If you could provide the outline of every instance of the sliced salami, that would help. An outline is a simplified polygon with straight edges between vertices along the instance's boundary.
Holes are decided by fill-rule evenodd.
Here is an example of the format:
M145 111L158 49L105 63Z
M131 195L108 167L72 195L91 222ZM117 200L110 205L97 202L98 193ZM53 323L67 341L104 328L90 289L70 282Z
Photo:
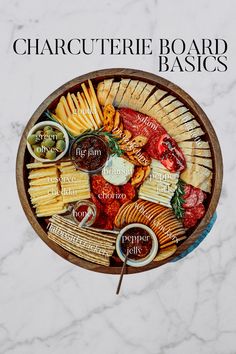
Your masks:
M184 189L184 199L188 198L192 190L192 186L188 184L185 184Z
M197 224L197 219L195 215L191 209L187 209L185 212L183 220L183 224L185 228L189 228L195 226L196 222Z
M186 210L186 208L191 208L195 206L198 200L198 194L194 188L192 188L192 189L189 196L186 199L184 195L185 204L184 202L183 206Z
M205 212L205 208L203 204L200 204L198 205L193 208L193 212L194 214L197 219L201 219L204 216Z
M201 202L203 202L205 198L205 194L201 189L197 188L195 188L196 191L198 195L198 199L196 205L199 205L203 203Z

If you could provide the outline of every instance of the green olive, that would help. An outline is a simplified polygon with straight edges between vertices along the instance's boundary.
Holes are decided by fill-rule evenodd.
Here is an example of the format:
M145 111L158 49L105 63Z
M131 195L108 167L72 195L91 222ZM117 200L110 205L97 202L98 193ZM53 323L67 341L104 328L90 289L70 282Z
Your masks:
M49 148L53 147L55 144L55 140L54 142L51 138L48 138L44 139L44 140L41 145Z
M48 126L44 126L43 131L44 129L44 132L48 130L52 130L53 129L52 126L46 125Z
M57 130L53 130L53 132L50 136L54 141L58 140L57 135Z
M46 156L47 159L54 160L56 157L56 152L52 150L48 150L50 151L47 151Z
M40 158L44 157L44 154L40 146L37 146L34 150L34 152L37 157L42 157Z
M32 145L36 143L37 142L37 138L36 134L31 134L30 137L29 135L27 140L30 145Z
M61 152L65 150L65 147L66 145L64 140L58 140L56 144L56 149L60 151Z
M56 134L57 136L57 140L63 140L64 138L64 134L62 132L58 131Z
M52 130L47 130L45 131L44 132L44 139L51 138L52 140L55 135L56 135L54 131Z
M37 137L37 139L38 141L43 140L44 134L43 130L37 130L39 131L35 131L37 132L35 133Z

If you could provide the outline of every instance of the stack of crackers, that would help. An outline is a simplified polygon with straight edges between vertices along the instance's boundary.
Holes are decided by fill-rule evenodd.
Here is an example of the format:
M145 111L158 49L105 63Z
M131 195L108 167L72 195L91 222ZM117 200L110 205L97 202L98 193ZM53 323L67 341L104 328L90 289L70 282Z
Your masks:
M82 199L86 199L90 198L90 191L89 178L88 174L76 170L74 166L71 162L51 163L45 163L35 162L27 165L27 167L30 171L28 176L29 182L29 187L28 191L30 195L31 202L36 211L37 217L46 217L55 214L61 214L67 211L69 201L72 202Z
M182 222L178 219L176 219L174 212L170 209L168 208L164 208L166 209L162 211L152 219L149 225L155 233L159 241L160 247L160 249L165 248L174 244L176 244L186 239L185 229L184 228Z
M116 235L109 233L103 234L92 229L88 228L82 228L68 218L63 217L58 215L53 215L50 219L50 225L48 231L48 238L56 243L68 251L72 253L81 258L94 263L106 266L110 266L110 259L115 249Z
M171 209L171 200L177 187L179 177L179 173L172 173L165 168L159 161L153 159L151 165L151 172L148 177L143 183L140 188L138 194L139 198L153 202L158 203Z
M132 202L128 202L122 205L117 214L114 223L117 228L121 228L127 224L134 223L141 223L146 225L152 228L156 235L158 239L160 244L160 248L164 248L181 241L186 239L185 230L180 220L176 219L175 215L172 210L168 208L161 205L140 199L136 200L138 201Z

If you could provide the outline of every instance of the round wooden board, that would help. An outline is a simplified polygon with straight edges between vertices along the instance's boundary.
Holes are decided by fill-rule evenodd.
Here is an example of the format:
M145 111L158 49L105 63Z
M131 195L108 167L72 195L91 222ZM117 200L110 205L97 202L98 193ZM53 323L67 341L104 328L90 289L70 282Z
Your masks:
M202 127L211 146L213 165L213 180L211 198L205 215L192 233L178 248L173 256L163 261L155 262L140 268L127 267L127 274L146 271L160 266L170 261L187 249L199 236L207 226L217 206L221 191L223 172L222 156L218 140L214 130L209 120L204 112L196 102L184 91L179 87L171 82L154 74L138 70L116 68L112 69L106 69L92 72L76 78L64 84L43 101L34 113L28 123L23 133L19 146L16 163L16 177L18 192L22 206L29 221L36 232L47 245L58 254L72 263L79 266L93 271L111 274L119 274L122 267L108 267L97 265L79 258L59 246L55 243L48 239L46 231L42 226L39 219L37 219L30 204L28 193L28 172L25 165L30 161L30 156L26 147L26 138L28 133L31 128L40 118L43 113L46 109L54 109L59 100L60 96L70 91L71 92L79 90L80 84L90 79L96 84L100 81L105 79L112 78L118 79L123 78L129 78L144 81L151 84L157 85L164 90L175 96L186 105Z

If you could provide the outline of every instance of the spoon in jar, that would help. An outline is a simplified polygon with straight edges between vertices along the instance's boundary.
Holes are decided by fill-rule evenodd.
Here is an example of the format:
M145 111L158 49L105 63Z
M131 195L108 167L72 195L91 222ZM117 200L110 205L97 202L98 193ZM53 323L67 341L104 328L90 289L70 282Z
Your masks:
M127 252L125 257L121 271L120 276L119 282L117 287L116 294L117 295L119 294L123 278L124 272L125 272L126 264L128 259L129 251L127 247Z
M85 225L89 218L93 213L93 211L91 207L89 207L86 214L79 224L79 227L83 227Z

